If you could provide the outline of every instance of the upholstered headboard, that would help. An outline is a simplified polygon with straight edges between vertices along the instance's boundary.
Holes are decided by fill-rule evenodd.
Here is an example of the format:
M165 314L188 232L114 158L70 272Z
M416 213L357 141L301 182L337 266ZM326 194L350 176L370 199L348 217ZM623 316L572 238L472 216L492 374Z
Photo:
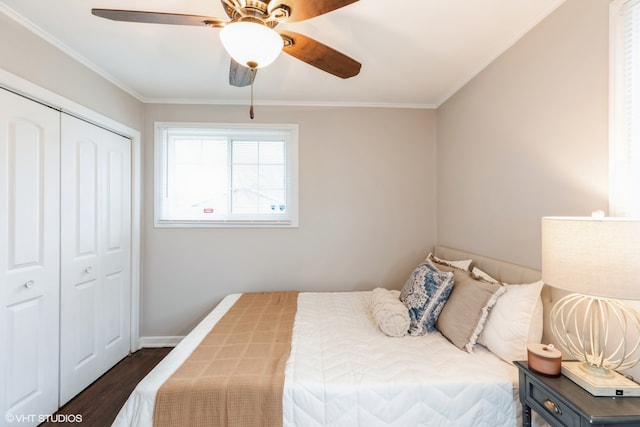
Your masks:
M473 259L472 266L476 266L501 282L514 284L523 283L531 283L540 280L542 273L538 270L477 254L444 246L434 246L434 254L438 257L449 260ZM552 335L549 328L549 318L551 309L554 303L564 295L562 291L550 287L545 285L541 293L544 309L544 325L542 341L546 343L553 342Z

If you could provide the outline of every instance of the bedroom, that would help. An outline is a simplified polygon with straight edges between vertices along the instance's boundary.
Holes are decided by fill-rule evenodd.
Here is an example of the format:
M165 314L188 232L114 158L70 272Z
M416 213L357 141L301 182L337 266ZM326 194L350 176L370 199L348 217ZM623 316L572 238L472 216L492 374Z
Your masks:
M140 307L140 336L146 346L174 342L189 331L223 296L233 292L284 289L315 290L361 290L381 286L398 289L411 271L437 242L535 268L540 268L539 221L543 215L583 215L608 206L608 2L601 0L567 0L438 108L303 107L259 106L258 121L300 124L300 228L285 230L203 230L157 229L153 227L153 122L160 121L248 122L245 106L144 104L83 67L4 15L0 15L0 67L142 132L142 293ZM44 57L55 69L38 67Z

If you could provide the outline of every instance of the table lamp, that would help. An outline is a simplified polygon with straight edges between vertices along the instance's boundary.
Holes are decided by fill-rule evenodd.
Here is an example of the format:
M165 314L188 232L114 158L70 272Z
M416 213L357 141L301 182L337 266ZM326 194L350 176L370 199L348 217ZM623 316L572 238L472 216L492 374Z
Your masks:
M640 385L615 371L631 368L640 362L640 316L637 311L618 300L640 300L640 221L623 218L605 218L602 214L589 217L546 217L542 219L542 279L548 285L571 292L553 306L551 313L551 330L555 338L564 350L565 355L577 361L562 361L562 373L595 396L640 396Z

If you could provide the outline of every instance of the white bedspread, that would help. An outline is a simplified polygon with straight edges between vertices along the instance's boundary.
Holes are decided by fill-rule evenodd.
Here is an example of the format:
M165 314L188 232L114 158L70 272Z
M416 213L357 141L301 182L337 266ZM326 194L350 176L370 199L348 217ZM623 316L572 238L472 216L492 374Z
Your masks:
M399 426L467 426L514 427L518 424L517 369L501 360L481 346L472 355L455 347L438 333L417 337L391 338L379 331L371 314L369 292L344 292L340 293L300 293L298 301L298 309L294 326L291 354L286 366L283 400L285 426L309 427L316 426ZM138 385L114 422L114 426L152 427L156 391L190 353L239 296L235 294L226 298Z
M517 383L517 369L480 347L473 355L458 349L438 333L417 337L391 338L379 331L369 309L370 296L368 292L348 293L300 293L293 335L293 348L286 367L284 405L284 426L448 426L504 426L515 427L517 399L513 393Z

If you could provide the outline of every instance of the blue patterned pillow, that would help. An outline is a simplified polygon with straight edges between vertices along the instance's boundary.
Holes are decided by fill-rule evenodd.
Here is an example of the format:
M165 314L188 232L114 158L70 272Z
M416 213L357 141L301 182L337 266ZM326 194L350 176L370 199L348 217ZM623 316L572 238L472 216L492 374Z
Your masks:
M454 283L454 276L452 272L441 272L434 265L427 260L418 265L405 283L401 291L400 299L409 310L410 322L410 326L409 331L410 335L419 336L436 330L436 324L438 317L450 295L452 291Z

